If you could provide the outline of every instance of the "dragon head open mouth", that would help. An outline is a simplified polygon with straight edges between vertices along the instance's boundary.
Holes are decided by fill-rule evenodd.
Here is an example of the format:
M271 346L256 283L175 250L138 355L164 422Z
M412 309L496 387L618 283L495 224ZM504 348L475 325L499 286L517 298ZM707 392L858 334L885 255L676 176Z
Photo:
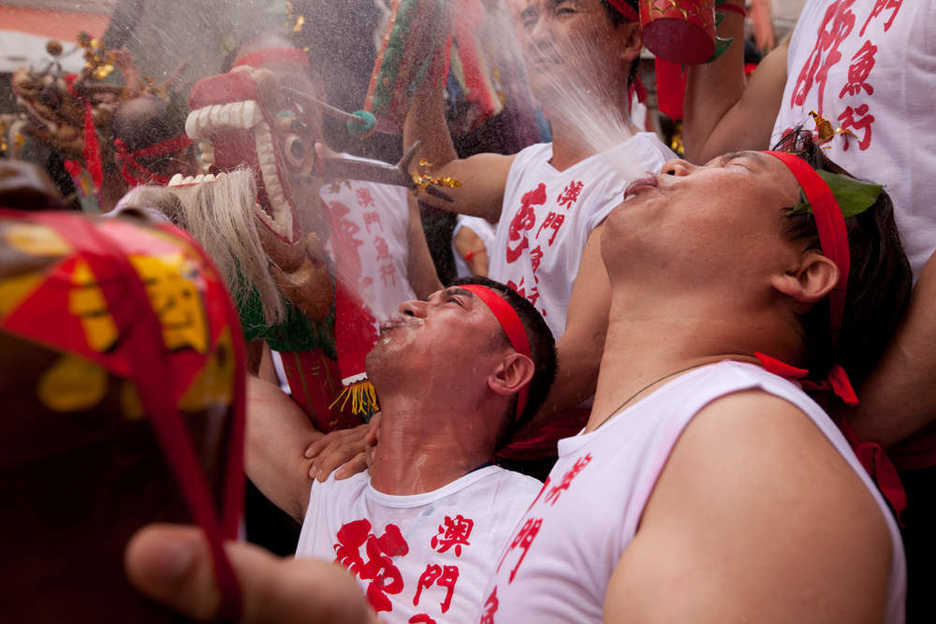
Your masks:
M308 196L317 197L317 189L308 189L307 185L315 168L315 144L319 122L314 118L308 123L306 112L298 101L288 96L287 80L295 85L295 73L287 79L286 74L242 64L227 73L202 79L193 88L189 101L191 111L186 122L186 131L190 138L199 140L203 161L210 163L212 171L223 172L246 166L256 173L258 192L256 217L275 235L289 243L297 242L303 235L298 203ZM178 176L169 185L189 184L199 180Z

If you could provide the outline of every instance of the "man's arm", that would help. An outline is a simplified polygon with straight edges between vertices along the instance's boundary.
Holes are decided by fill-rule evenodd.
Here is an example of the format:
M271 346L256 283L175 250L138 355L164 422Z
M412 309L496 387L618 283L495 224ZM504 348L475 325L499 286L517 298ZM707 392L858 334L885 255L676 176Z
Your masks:
M753 149L767 149L775 120L778 113L787 76L786 67L788 40L783 42L766 56L746 82L743 67L744 20L742 16L734 12L724 11L725 18L717 30L720 37L733 37L733 45L715 62L690 67L687 76L687 88L684 103L684 122L683 135L686 157L692 162L703 163L725 152ZM739 0L726 0L730 3L743 6Z
M936 422L936 358L936 254L933 254L924 267L915 286L907 313L891 344L878 364L859 390L860 403L848 417L860 439L878 442L888 448Z
M605 597L604 622L635 622L882 622L886 602L892 547L885 521L869 491L806 415L790 403L759 391L746 391L716 400L694 417L675 446L647 504L636 537L620 559Z
M314 428L300 408L275 385L253 376L248 376L247 395L247 415L245 465L247 475L267 498L300 523L304 518L312 482L308 475L309 460L304 457L304 452L309 444L323 435Z
M451 177L461 185L455 188L441 187L442 191L452 198L453 202L447 202L424 192L418 192L418 199L440 209L482 217L495 224L500 217L505 187L513 156L488 153L478 154L465 159L459 159L453 145L445 117L445 104L441 88L426 87L412 97L404 126L404 151L417 141L421 142L411 169L423 158L431 164L430 176L435 177Z
M441 290L442 286L433 263L426 239L417 200L409 194L407 198L408 206L408 246L407 277L410 284L417 297L425 299L432 293Z
M534 417L515 437L521 437L527 432L535 431L564 411L575 407L593 395L595 391L599 366L607 329L610 304L610 284L606 269L601 258L601 236L604 228L602 224L592 232L585 246L569 302L565 332L557 342L558 364L557 377L543 405Z

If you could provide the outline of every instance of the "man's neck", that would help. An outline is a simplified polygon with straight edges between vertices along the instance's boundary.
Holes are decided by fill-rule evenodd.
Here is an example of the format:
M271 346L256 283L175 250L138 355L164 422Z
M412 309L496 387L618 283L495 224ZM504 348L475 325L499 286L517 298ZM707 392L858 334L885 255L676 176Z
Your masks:
M704 365L726 360L759 363L753 353L760 351L781 359L792 359L794 346L778 340L772 341L764 337L777 334L765 319L745 318L743 324L751 330L739 330L738 317L717 308L693 308L689 305L674 305L668 307L679 312L665 314L666 306L660 306L655 310L634 310L618 298L612 304L609 324L592 411L586 429L595 430L611 416L681 375ZM773 343L773 348L764 346Z
M382 412L378 443L375 448L369 471L372 486L379 492L395 495L410 495L428 492L441 488L490 461L490 442L482 439L469 440L464 426L457 427L456 423L471 422L472 415L454 419L447 405L444 409L427 407L423 401L398 400L381 397Z
M570 112L561 107L550 116L553 152L550 164L559 171L563 171L589 157L626 140L639 131L630 119L629 104L629 93L621 92L616 98L596 102L593 110L594 123L590 123L586 120L569 118ZM608 123L614 117L619 117L619 123Z

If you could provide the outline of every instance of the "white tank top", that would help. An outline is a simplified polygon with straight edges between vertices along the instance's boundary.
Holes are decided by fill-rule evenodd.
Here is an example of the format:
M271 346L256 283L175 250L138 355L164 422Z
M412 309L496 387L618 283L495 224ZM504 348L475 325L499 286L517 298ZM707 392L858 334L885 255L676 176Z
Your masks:
M558 441L559 458L538 496L523 517L499 562L494 579L488 587L481 619L484 624L524 622L601 622L606 590L618 562L635 535L647 501L679 436L698 411L716 398L756 387L791 402L808 416L859 476L881 509L891 536L893 551L885 622L902 624L906 589L906 565L900 534L886 504L859 463L842 434L820 407L794 384L748 363L721 362L686 373L622 411L598 430Z
M638 133L612 149L590 157L560 172L551 165L552 143L532 145L516 154L508 175L500 219L497 225L493 253L489 254L489 277L506 284L526 298L539 310L556 339L564 333L568 306L583 250L590 234L623 199L623 193L629 183L649 172L658 173L663 163L676 156L651 133Z
M406 496L384 494L374 489L366 472L338 481L331 474L325 483L313 482L306 514L297 547L296 556L328 559L344 565L360 584L370 604L378 613L381 622L400 624L411 622L470 622L477 618L485 588L497 556L516 523L541 486L540 481L493 465L474 471L434 491Z
M809 111L816 111L836 128L848 128L855 136L837 136L827 144L829 157L854 175L884 184L894 203L898 230L916 277L936 246L936 209L932 199L936 194L936 129L933 122L933 97L936 92L936 3L932 0L906 0L901 2L874 0L810 0L803 9L790 43L787 66L787 82L772 138L774 144L786 130L802 123L809 130L816 128Z

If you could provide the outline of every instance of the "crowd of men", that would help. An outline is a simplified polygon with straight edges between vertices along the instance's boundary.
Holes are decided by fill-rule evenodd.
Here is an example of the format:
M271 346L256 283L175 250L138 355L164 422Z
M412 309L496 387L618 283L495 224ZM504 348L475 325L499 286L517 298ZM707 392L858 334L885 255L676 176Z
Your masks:
M0 574L14 592L9 614L39 621L97 619L118 612L135 621L163 621L169 611L200 620L455 623L679 621L927 622L936 614L926 583L934 547L928 526L936 516L936 385L936 215L927 202L936 180L936 134L926 124L927 96L936 80L936 50L925 35L936 20L936 1L808 0L795 31L746 78L741 44L686 72L684 158L630 121L642 43L638 0L509 0L532 94L550 125L551 139L510 154L457 155L446 118L445 84L428 78L412 90L402 128L403 159L397 167L333 152L320 141L325 95L313 60L274 34L245 42L224 72L196 84L185 129L210 173L191 177L191 153L175 171L134 161L143 180L103 219L64 213L55 189L33 168L7 160L0 167L0 390L8 406L0 457L2 489L15 504L0 524L19 541ZM416 201L490 223L484 273L442 285L432 266ZM236 541L245 476L301 528L294 556L281 559L253 544ZM125 107L115 119L132 154L147 154L146 120L166 109L150 98ZM724 0L718 34L743 42L745 2ZM157 143L190 149L158 123ZM433 163L428 181L417 162Z

